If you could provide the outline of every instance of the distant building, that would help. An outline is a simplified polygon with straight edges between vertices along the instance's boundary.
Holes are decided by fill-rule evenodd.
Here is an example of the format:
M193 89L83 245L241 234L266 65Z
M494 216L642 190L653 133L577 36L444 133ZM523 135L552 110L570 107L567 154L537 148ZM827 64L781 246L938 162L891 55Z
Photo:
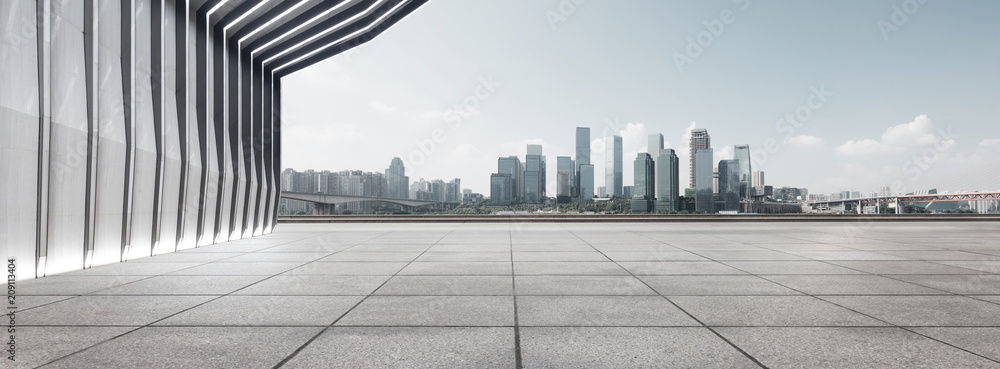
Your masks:
M557 203L568 203L573 195L573 173L575 170L573 161L570 157L558 156L557 159L557 179L556 187Z
M634 193L634 186L623 186L622 197L627 198L629 199L633 197Z
M713 213L714 208L713 189L714 174L713 167L714 154L712 149L709 148L705 149L698 149L693 157L695 160L695 170L693 177L695 181L693 188L696 190L695 197L695 210L704 213Z
M675 211L679 210L679 159L673 149L661 149L655 165L657 195L655 208L659 211Z
M577 201L582 202L593 201L594 193L594 166L590 164L580 165L580 192Z
M654 160L659 157L660 151L664 149L664 137L662 134L656 133L654 134L648 134L647 152Z
M498 169L497 173L504 174L510 174L512 181L512 203L516 204L520 203L523 197L524 181L524 167L517 156L510 156L508 157L502 157L498 159Z
M582 166L587 165L591 165L591 156L590 127L576 127L576 140L575 177L574 186L576 189L573 196L576 201L587 201L592 197L593 191L593 172L591 167L589 178L583 178ZM590 191L591 197L587 197L582 192L583 183L590 183Z
M655 191L655 171L654 162L651 156L646 153L638 153L634 163L634 191L631 198L631 208L632 212L648 212L651 210Z
M765 175L763 171L753 171L752 186L754 187L758 187L766 185L765 180Z
M740 160L723 160L719 162L719 193L722 206L720 210L729 212L736 211L740 211L740 188L742 181L740 181Z
M596 193L597 197L603 198L608 197L607 191L605 186L598 186L597 189Z
M398 157L394 157L391 162L389 167L385 171L385 175L387 182L387 189L386 196L389 198L404 199L409 197L408 194L409 180L405 173L405 168L402 160Z
M606 138L605 169L605 183L606 193L608 197L622 196L623 178L623 148L621 136L612 136Z
M689 188L697 188L696 183L696 154L698 150L711 148L711 141L707 129L693 129L691 132L691 136L689 146L690 151L689 154L689 182L690 180ZM708 167L711 168L711 163Z
M512 175L508 173L495 173L491 175L490 206L508 206L513 204L514 187L515 187Z
M739 179L738 189L739 197L742 199L749 197L749 190L752 185L751 157L749 145L736 145L734 148L734 159L738 161L738 181Z
M522 202L532 204L539 204L543 203L546 196L546 160L542 153L542 145L529 145L527 147L527 154L525 160L524 183L524 198Z

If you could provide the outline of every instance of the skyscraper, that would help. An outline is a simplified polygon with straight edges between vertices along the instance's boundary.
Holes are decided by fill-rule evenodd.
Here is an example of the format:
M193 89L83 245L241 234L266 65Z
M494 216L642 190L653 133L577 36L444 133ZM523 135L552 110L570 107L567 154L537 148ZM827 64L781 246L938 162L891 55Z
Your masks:
M580 165L580 193L578 198L578 202L592 201L594 196L594 166L591 164Z
M524 183L523 179L524 167L517 156L511 156L507 157L502 157L498 159L498 169L497 173L504 174L510 174L512 182L511 184L512 196L511 202L514 204L520 203L523 196Z
M490 202L490 206L507 206L513 204L513 177L508 173L495 173L491 175Z
M581 183L584 181L589 181L592 185L593 181L593 175L592 171L589 179L582 179L581 167L584 165L591 165L590 157L591 153L590 136L590 127L576 127L576 150L575 177L574 186L577 190L572 192L574 192L574 198L578 201L583 199L581 191ZM591 192L593 188L591 185Z
M673 149L662 149L655 163L656 183L657 191L656 210L674 211L679 210L679 159Z
M648 134L648 145L647 152L655 161L659 156L659 152L664 149L664 138L662 134L657 133L653 134Z
M385 174L387 182L387 197L392 198L401 199L408 198L408 177L405 176L405 168L402 160L398 157L394 157L391 162L389 168L385 170Z
M606 149L605 158L606 162L605 171L605 190L607 194L612 197L618 196L622 196L623 180L623 149L621 136L613 136L606 138Z
M713 187L714 175L713 166L714 154L711 148L696 150L694 157L693 155L695 168L694 175L695 182L693 188L696 188L695 199L695 209L702 213L709 214L714 212Z
M723 160L719 162L719 194L723 204L721 211L740 211L740 190L741 182L739 178L740 170L740 160L732 160Z
M546 174L545 158L542 154L542 145L528 145L527 146L527 153L525 162L524 183L524 197L523 202L533 204L539 204L543 202L545 197Z
M739 198L747 198L749 195L749 190L752 185L751 183L752 179L750 150L749 145L736 145L734 149L734 159L739 161L738 166L739 171L738 175L739 183Z
M690 171L689 176L690 188L697 188L696 184L696 154L698 150L711 148L710 137L706 129L693 129L691 132L690 145L689 143L690 154L689 159L690 163L689 167ZM709 168L711 168L711 159L710 161Z
M570 157L562 156L558 156L557 159L557 203L565 203L569 202L572 195L573 178L572 174L574 170L573 162Z
M631 199L631 210L634 212L647 212L651 210L651 205L654 198L655 187L655 173L654 162L651 156L646 153L638 153L634 163L634 183L633 196Z

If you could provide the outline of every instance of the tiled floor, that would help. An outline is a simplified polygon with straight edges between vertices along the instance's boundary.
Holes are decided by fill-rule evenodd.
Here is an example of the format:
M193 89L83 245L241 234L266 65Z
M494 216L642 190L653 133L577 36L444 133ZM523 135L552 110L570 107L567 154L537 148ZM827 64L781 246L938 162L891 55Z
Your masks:
M709 368L798 367L1000 368L1000 223L720 223L282 224L269 235L18 283L17 367L257 368L374 367L506 368L679 367Z

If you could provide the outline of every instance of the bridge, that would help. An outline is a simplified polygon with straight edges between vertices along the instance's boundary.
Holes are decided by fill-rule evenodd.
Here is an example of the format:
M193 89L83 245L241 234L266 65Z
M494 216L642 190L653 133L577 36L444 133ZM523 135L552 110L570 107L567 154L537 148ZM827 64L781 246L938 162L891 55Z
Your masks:
M460 202L449 202L405 199L340 195L317 193L306 193L282 191L280 197L283 199L295 200L309 202L314 204L314 215L326 215L333 214L337 204L341 204L365 201L373 201L396 204L403 206L407 210L412 207L433 206L443 205L446 206L452 206L460 204Z
M869 205L896 204L896 214L903 213L903 208L899 205L904 204L917 203L940 202L979 201L1000 201L1000 192L976 192L974 193L942 194L912 195L904 195L873 197L853 199L818 201L807 202L809 206L837 204L843 206L847 209L847 204L856 205L855 210L860 214L864 206Z

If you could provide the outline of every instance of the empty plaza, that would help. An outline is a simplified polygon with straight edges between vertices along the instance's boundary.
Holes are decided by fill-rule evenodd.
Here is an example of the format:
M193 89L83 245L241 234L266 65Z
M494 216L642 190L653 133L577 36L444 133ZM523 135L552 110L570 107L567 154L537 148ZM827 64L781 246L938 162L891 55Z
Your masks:
M945 367L1000 368L1000 225L996 222L841 222L551 223L281 223L273 234L17 282L17 367L171 367L311 368L315 367L568 368L612 367L771 368L800 367Z

